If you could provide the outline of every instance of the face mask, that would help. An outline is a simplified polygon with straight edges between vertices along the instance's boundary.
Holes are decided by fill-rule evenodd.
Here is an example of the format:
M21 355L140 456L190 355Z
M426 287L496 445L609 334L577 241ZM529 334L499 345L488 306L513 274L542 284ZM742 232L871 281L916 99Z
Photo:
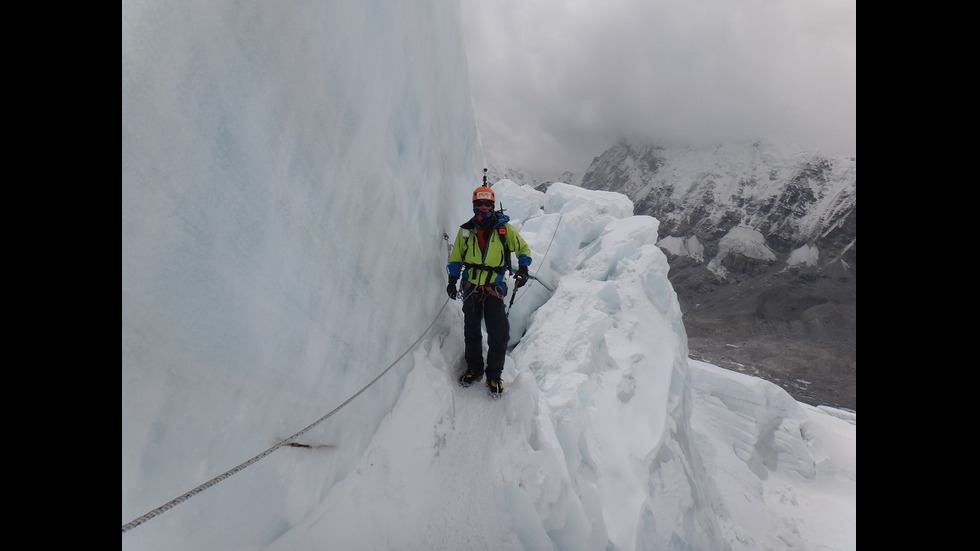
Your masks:
M483 226L487 224L491 220L492 220L495 214L492 209L488 210L482 210L478 208L474 208L473 210L477 224Z

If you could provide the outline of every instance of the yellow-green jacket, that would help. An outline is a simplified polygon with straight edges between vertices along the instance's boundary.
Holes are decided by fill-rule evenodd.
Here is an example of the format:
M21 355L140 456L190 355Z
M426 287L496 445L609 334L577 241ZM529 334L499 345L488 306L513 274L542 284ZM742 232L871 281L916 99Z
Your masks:
M514 227L509 222L510 217L499 212L490 234L485 252L480 250L476 227L472 219L462 225L457 233L450 255L447 270L450 277L458 277L462 275L463 279L474 285L493 285L502 293L506 294L505 273L508 268L505 248L518 256L518 266L512 267L515 272L519 266L530 266L532 260L530 256L530 248Z

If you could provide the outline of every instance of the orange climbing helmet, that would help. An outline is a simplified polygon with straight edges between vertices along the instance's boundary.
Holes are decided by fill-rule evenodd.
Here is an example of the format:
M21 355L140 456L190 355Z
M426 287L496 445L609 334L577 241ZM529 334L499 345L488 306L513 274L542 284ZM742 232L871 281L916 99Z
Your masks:
M491 188L484 185L476 188L473 193L472 202L483 201L488 201L495 202L495 196L493 191Z

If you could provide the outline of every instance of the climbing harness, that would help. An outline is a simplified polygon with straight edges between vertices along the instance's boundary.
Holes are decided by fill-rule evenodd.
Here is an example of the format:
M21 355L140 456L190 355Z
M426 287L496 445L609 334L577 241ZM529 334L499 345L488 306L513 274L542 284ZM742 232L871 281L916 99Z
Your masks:
M482 302L489 296L493 296L503 301L507 298L492 284L478 286L468 282L464 285L464 289L473 289L466 293L463 300L474 300L477 302Z

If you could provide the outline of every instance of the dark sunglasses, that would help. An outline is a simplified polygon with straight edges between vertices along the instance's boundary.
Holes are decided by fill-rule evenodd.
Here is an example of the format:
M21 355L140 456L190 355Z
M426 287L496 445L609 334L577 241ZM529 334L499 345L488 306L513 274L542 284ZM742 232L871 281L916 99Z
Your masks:
M474 202L474 208L487 208L492 210L494 206L494 202L490 201L478 201Z

